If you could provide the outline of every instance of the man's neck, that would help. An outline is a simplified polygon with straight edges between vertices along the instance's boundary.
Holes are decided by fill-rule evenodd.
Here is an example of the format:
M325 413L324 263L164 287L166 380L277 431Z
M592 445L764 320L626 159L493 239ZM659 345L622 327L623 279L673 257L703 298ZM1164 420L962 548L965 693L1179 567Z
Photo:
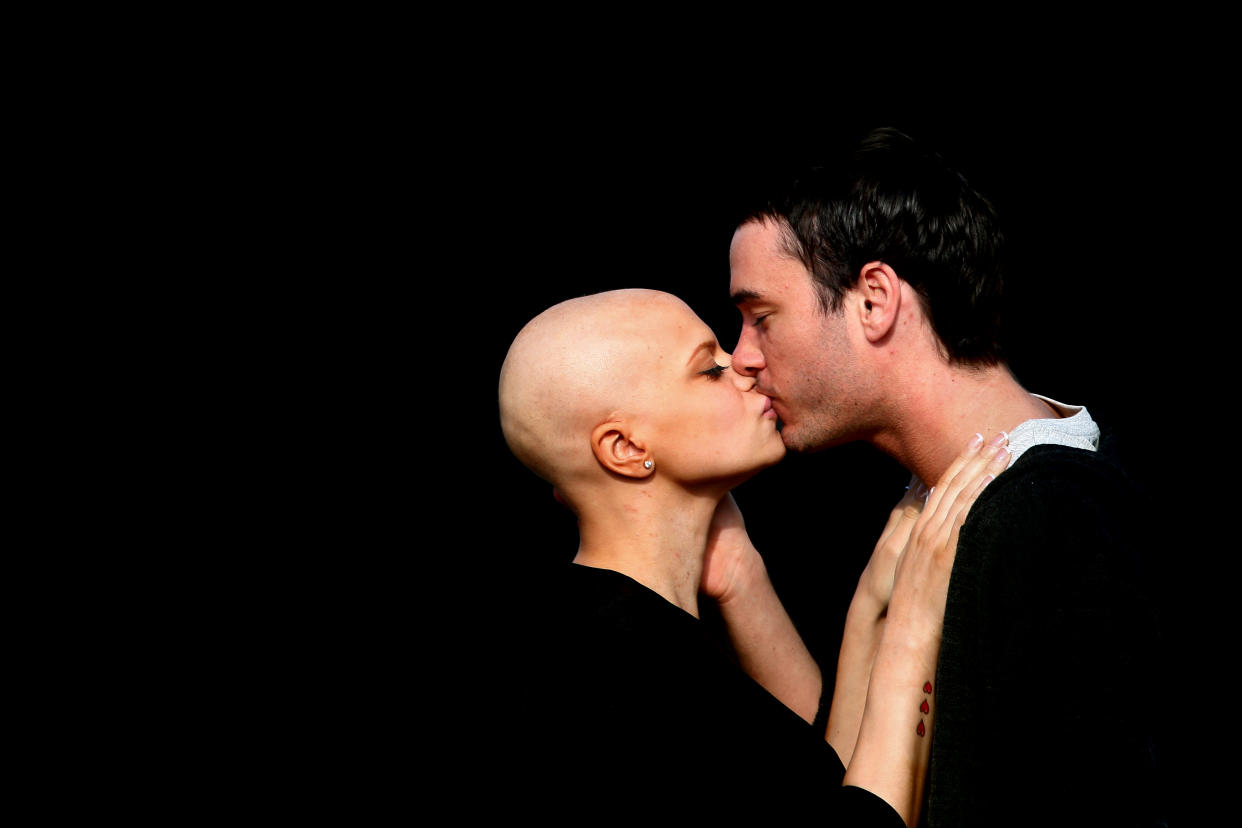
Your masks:
M969 369L941 364L932 370L921 372L918 382L908 385L909 391L903 398L892 428L876 434L871 442L900 462L929 486L935 485L954 459L962 452L973 435L979 433L986 439L1001 431L1008 433L1027 420L1060 416L1051 407L1022 388L1004 365Z

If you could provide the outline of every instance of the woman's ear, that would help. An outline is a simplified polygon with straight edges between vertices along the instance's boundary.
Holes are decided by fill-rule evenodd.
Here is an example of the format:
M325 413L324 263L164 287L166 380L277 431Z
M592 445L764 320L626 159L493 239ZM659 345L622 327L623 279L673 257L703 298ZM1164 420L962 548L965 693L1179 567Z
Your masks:
M877 342L887 336L896 323L900 309L901 299L900 278L890 266L880 261L872 261L863 266L858 284L858 304L856 309L864 334L869 342Z
M641 440L634 436L632 428L626 421L615 419L599 424L592 432L592 449L599 463L607 469L623 476L638 479L649 477L654 471L654 461Z

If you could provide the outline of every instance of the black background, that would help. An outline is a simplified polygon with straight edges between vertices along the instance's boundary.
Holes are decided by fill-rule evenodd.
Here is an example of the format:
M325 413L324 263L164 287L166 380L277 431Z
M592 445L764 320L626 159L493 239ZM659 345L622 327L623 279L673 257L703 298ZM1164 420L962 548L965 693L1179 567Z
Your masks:
M320 38L280 23L259 66L237 65L225 45L200 71L232 70L230 88L183 120L144 133L126 152L172 154L149 201L150 226L107 202L106 211L152 246L164 288L189 294L148 316L192 343L190 365L155 339L133 349L171 360L168 378L210 368L184 401L203 420L190 431L192 486L155 473L151 499L126 505L152 512L173 541L186 529L208 540L182 564L206 601L189 607L219 663L202 669L206 697L193 714L245 723L241 737L269 739L274 753L229 749L226 764L269 766L277 746L303 765L311 804L342 770L358 775L363 792L347 805L407 789L411 757L426 758L474 799L513 769L514 724L523 719L542 575L575 553L574 520L505 448L496 414L496 381L508 344L527 319L567 297L627 286L663 289L685 298L731 349L739 320L726 295L733 198L771 170L830 158L870 126L898 126L947 155L997 207L1010 239L1011 360L1019 380L1032 391L1091 407L1159 505L1133 517L1152 524L1173 656L1154 667L1184 685L1176 698L1151 699L1186 720L1184 747L1232 734L1231 685L1220 674L1236 647L1207 651L1235 599L1220 562L1234 550L1231 422L1222 403L1234 380L1233 314L1233 95L1198 37L1171 53L1172 32L1101 31L1038 41L1019 77L994 65L1019 32L990 39L990 54L926 37L927 59L903 55L876 31L802 31L789 20L764 43L811 59L801 67L751 53L753 43L693 35L715 61L703 62L644 23L605 48L548 18L522 21L548 30L537 40L494 18L395 25L371 19ZM865 444L785 460L738 489L737 498L787 607L823 667L832 670L844 612L860 569L908 475ZM840 56L827 41L839 35L875 46L865 60ZM202 200L201 215L164 198L164 190ZM130 167L106 158L96 164L123 182ZM1130 43L1121 59L1099 53L1099 43ZM156 447L174 463L182 433ZM169 403L163 398L138 419L159 421ZM162 120L167 107L143 101L143 115ZM1178 766L1198 773L1200 758L1178 754ZM186 322L193 308L207 316L201 329ZM197 266L189 280L176 267L187 258ZM519 762L538 753L518 744Z

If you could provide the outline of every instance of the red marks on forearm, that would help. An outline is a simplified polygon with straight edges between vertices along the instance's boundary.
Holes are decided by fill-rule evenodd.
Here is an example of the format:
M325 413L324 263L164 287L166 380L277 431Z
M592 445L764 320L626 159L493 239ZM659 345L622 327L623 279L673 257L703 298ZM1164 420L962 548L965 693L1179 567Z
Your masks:
M921 737L925 736L926 728L924 721L921 718L916 729L917 734ZM924 699L919 708L921 713L927 715L930 711L930 707L928 699ZM929 696L932 692L932 685L930 681L926 681L923 687L923 692Z

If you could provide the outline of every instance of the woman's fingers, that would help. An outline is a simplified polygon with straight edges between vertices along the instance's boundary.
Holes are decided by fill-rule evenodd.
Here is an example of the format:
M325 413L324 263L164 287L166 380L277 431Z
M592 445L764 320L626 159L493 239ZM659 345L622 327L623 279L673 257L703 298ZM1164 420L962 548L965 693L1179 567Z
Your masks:
M1010 456L1007 446L1008 438L1003 431L986 441L977 433L950 465L930 493L921 513L915 521L897 567L896 579L900 580L903 572L916 581L929 577L937 583L949 572L956 554L957 535L970 507L988 482L1007 467Z
M983 445L978 444L981 438L978 434L970 446L945 473L925 508L923 518L925 528L942 527L964 517L966 512L988 482L1007 467L1010 455L1007 446L1007 435L1001 431Z
M930 511L934 512L937 506L945 497L947 488L962 470L978 459L984 446L984 439L981 434L975 433L963 451L955 458L930 491L924 511L926 513Z
M871 556L861 576L858 589L869 595L878 606L887 606L891 595L896 566L907 544L913 528L922 510L926 496L926 487L920 482L908 488L901 499L892 509Z
M980 478L999 450L1003 452L1008 440L1007 433L999 432L986 441L980 434L974 435L966 448L954 460L946 470L931 491L925 511L935 511L940 504L955 497L961 490Z
M891 512L879 538L879 544L885 543L896 533L909 535L909 529L913 522L921 513L925 503L926 495L925 487L920 483L909 487L901 499L895 506ZM904 544L904 538L900 541Z

